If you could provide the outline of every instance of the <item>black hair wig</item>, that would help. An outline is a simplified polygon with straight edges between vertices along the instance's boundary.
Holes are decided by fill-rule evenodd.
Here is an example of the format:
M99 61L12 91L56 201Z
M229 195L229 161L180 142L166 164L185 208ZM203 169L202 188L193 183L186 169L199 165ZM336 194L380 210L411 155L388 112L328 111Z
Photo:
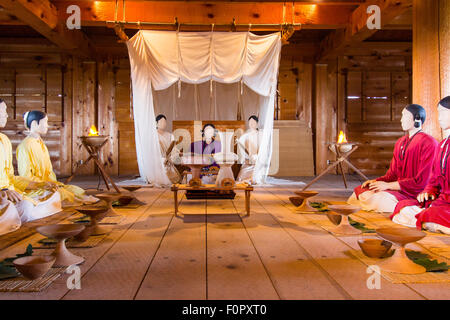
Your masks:
M32 111L27 112L22 116L24 117L25 125L27 129L31 129L31 125L33 121L37 121L38 125L39 124L41 120L47 117L47 116L44 112L36 110L34 110Z
M415 122L414 126L417 128L419 128L421 124L422 124L425 122L426 118L426 113L425 109L421 106L417 104L411 104L407 106L406 105L406 110L407 110L412 113Z
M201 133L202 131L202 137L204 137L204 133L206 128L208 127L212 127L214 130L214 136L212 137L215 137L217 132L216 128L213 124L209 123L206 123L203 127Z
M248 120L248 122L251 118L252 119L259 123L259 118L255 115L253 115L249 117Z
M439 102L439 106L440 105L448 109L450 109L450 96L448 96L444 98Z
M157 122L163 118L166 120L167 120L166 116L162 114L160 114L156 116L156 122Z

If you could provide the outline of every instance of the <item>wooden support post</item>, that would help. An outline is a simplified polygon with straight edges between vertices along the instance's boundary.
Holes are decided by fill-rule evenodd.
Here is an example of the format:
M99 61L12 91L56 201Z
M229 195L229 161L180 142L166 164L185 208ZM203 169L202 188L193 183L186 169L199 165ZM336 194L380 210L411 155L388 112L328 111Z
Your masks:
M437 104L440 99L450 94L450 60L449 56L450 52L449 46L450 36L450 4L445 0L426 1L414 0L413 5L413 102L421 105L426 109L427 115L427 120L424 126L424 130L439 140L442 138L441 131L438 123Z
M247 216L250 216L250 200L251 192L249 190L245 190L245 204Z
M177 216L178 210L178 197L177 195L178 189L176 185L173 185L171 189L174 193L174 215Z

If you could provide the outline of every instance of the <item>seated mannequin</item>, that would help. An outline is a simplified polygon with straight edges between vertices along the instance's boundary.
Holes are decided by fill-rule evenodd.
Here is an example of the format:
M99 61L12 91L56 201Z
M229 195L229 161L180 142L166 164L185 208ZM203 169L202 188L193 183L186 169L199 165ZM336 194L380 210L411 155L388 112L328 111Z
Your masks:
M82 188L72 185L65 185L57 181L52 165L47 147L41 138L41 135L45 135L48 130L48 118L46 114L40 111L29 111L24 116L25 126L30 132L27 138L22 141L17 148L16 154L18 165L18 169L20 176L27 178L35 182L46 183L57 189L61 197L61 201L65 204L93 203L99 200L91 196L86 196L85 192ZM36 191L38 194L40 191Z
M238 176L237 179L238 182L246 182L254 184L253 177L253 173L257 159L258 155L261 138L261 133L258 127L259 120L257 116L253 115L249 117L248 122L249 130L240 137L238 141L239 155L245 159L240 159L240 162L243 163Z
M172 183L179 183L181 180L181 176L174 164L172 160L172 156L175 152L176 148L170 146L175 143L175 139L173 135L165 130L167 126L167 118L161 114L156 117L156 122L159 141L161 149L162 160L168 177Z
M355 189L353 194L348 200L348 204L358 205L364 210L369 211L386 212L390 213L394 212L396 206L399 201L410 199L415 199L420 192L424 189L428 182L438 142L432 137L422 131L422 126L426 118L426 114L424 108L418 105L413 104L408 106L403 110L401 119L402 129L408 133L398 140L395 145L393 158L388 171L385 175L374 180L370 180Z
M450 95L439 102L438 108L439 120L440 125L444 132L445 139L440 143L434 162L430 180L423 192L418 195L417 199L401 201L397 206L394 213L391 217L394 222L409 227L417 227L419 230L423 228L433 232L438 232L450 234L450 161L449 157L450 153Z
M204 155L213 157L215 153L219 153L221 150L221 143L218 141L216 141L216 127L212 124L204 124L202 131L202 141L198 141L191 143L191 153L194 153L198 155ZM215 183L215 176L207 175L201 175L203 183L208 184ZM219 169L219 165L214 161L209 165L204 167L202 171L208 171L213 168Z
M12 147L9 138L0 132L0 198L0 234L13 231L20 227L22 223L45 217L61 211L61 202L59 193L51 190L52 186L44 182L40 183L26 178L15 176L12 161ZM5 127L7 122L7 107L4 101L0 100L0 128Z

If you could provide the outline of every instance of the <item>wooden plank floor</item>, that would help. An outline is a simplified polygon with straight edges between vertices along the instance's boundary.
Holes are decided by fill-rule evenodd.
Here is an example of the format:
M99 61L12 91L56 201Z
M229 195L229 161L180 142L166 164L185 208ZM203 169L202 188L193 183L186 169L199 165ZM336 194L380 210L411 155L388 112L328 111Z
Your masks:
M0 293L0 299L216 299L389 299L449 299L450 284L393 284L381 278L381 290L369 290L366 283L369 276L366 265L344 253L357 246L357 237L335 237L310 220L312 215L296 214L288 199L296 188L289 186L256 187L251 200L251 216L244 216L244 194L239 192L234 200L188 200L183 196L180 201L180 216L173 217L173 195L168 189L146 188L137 191L137 196L148 204L137 209L118 209L119 213L126 217L103 242L94 248L72 249L74 253L84 256L87 260L81 266L81 290L69 290L66 285L67 275L63 275L46 290L39 293ZM344 200L351 194L351 189L346 190L333 178L322 182L317 186L322 200ZM28 244L37 240L40 236L35 234L0 251L0 259L23 252ZM49 254L50 250L35 250L37 254Z

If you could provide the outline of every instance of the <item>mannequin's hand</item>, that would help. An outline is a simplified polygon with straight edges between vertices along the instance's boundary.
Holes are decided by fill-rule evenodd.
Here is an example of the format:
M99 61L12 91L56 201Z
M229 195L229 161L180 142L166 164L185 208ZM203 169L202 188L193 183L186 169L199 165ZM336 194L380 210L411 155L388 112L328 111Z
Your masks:
M418 202L420 203L424 203L425 201L432 200L432 202L436 198L434 194L426 193L428 192L422 192L424 193L420 193L417 197Z
M371 191L378 192L384 191L390 189L390 184L386 182L382 181L375 181L371 183L370 182L369 188Z
M40 186L38 187L45 189L45 190L49 190L54 191L58 189L58 185L57 183L48 181L49 182L44 182L40 183Z
M362 188L370 187L370 183L371 184L375 182L377 181L375 180L368 180L366 181L362 184Z
M22 196L17 192L13 190L8 190L1 192L4 193L9 200L16 203L20 202L22 200Z
M252 155L250 158L252 163L256 163L257 159L258 159L258 155L256 154Z

